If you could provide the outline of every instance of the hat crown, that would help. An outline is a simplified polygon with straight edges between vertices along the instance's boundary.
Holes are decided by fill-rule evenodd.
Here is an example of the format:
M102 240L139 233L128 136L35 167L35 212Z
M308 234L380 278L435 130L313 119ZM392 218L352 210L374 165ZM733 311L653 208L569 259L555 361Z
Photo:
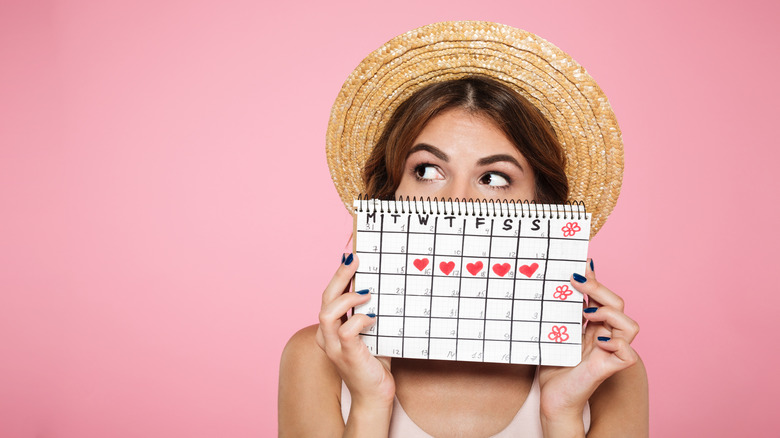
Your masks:
M551 124L566 155L566 174L569 180L569 201L582 201L593 215L591 237L596 234L614 207L620 192L624 162L621 133L614 114L604 93L585 69L564 52L544 39L527 31L496 23L477 21L450 21L426 25L395 37L367 56L347 78L332 108L326 139L326 152L333 181L347 209L351 212L353 200L366 191L361 176L362 168L390 116L397 107L413 93L428 84L477 74L490 77L509 86L533 104Z

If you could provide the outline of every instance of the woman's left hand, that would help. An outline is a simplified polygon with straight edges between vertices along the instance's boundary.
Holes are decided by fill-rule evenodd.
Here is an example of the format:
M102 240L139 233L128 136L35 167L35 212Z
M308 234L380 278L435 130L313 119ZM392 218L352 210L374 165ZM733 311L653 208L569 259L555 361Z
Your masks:
M598 282L592 269L592 263L589 259L584 277L577 274L572 276L571 282L575 289L589 297L588 306L583 313L584 319L587 323L582 340L582 361L575 367L561 367L541 366L539 376L541 395L541 414L544 425L554 429L569 429L566 425L582 425L582 412L587 401L601 383L614 374L635 364L639 357L630 344L639 331L639 325L624 313L624 302L619 296Z

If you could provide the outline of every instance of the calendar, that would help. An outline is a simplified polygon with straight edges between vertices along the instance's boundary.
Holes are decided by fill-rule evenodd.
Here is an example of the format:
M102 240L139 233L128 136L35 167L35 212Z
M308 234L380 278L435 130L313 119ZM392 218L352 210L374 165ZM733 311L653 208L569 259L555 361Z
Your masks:
M354 251L360 260L353 288L370 290L370 301L353 309L353 313L374 314L377 322L360 334L372 355L427 359L566 366L576 366L581 358L583 296L570 285L571 274L585 272L590 231L590 215L581 203L556 205L500 201L432 200L389 200L359 199L354 202Z

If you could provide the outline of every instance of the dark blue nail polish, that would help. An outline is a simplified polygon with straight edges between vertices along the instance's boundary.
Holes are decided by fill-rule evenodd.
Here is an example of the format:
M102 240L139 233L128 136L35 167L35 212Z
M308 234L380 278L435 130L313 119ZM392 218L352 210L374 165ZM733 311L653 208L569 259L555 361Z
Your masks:
M344 264L346 257L346 255L344 254L342 254L341 264Z
M349 265L352 263L354 258L352 253L350 253L346 258L344 264L348 266Z
M362 290L356 291L357 294L363 295L368 294L369 290L370 289L364 289Z
M574 280L580 283L584 283L586 282L586 278L583 276L577 273L574 273L573 276Z
M376 316L376 314L370 313L369 313L365 315L371 318L375 318Z
M606 342L610 340L612 338L608 337L600 336L596 338L600 341L605 342Z
M590 264L590 268L592 272L595 272L594 267L593 260L591 257Z
M594 313L599 309L596 307L589 307L582 310L586 313Z

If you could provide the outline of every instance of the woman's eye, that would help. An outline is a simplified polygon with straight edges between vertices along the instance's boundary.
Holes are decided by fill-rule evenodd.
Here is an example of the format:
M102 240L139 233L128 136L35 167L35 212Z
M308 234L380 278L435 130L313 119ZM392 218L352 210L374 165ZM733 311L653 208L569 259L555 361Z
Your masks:
M496 187L503 187L509 185L509 180L506 176L496 173L487 173L480 178L480 183L483 184Z
M435 166L428 164L423 164L415 167L415 174L418 179L425 180L432 180L443 179L443 177L439 171Z

